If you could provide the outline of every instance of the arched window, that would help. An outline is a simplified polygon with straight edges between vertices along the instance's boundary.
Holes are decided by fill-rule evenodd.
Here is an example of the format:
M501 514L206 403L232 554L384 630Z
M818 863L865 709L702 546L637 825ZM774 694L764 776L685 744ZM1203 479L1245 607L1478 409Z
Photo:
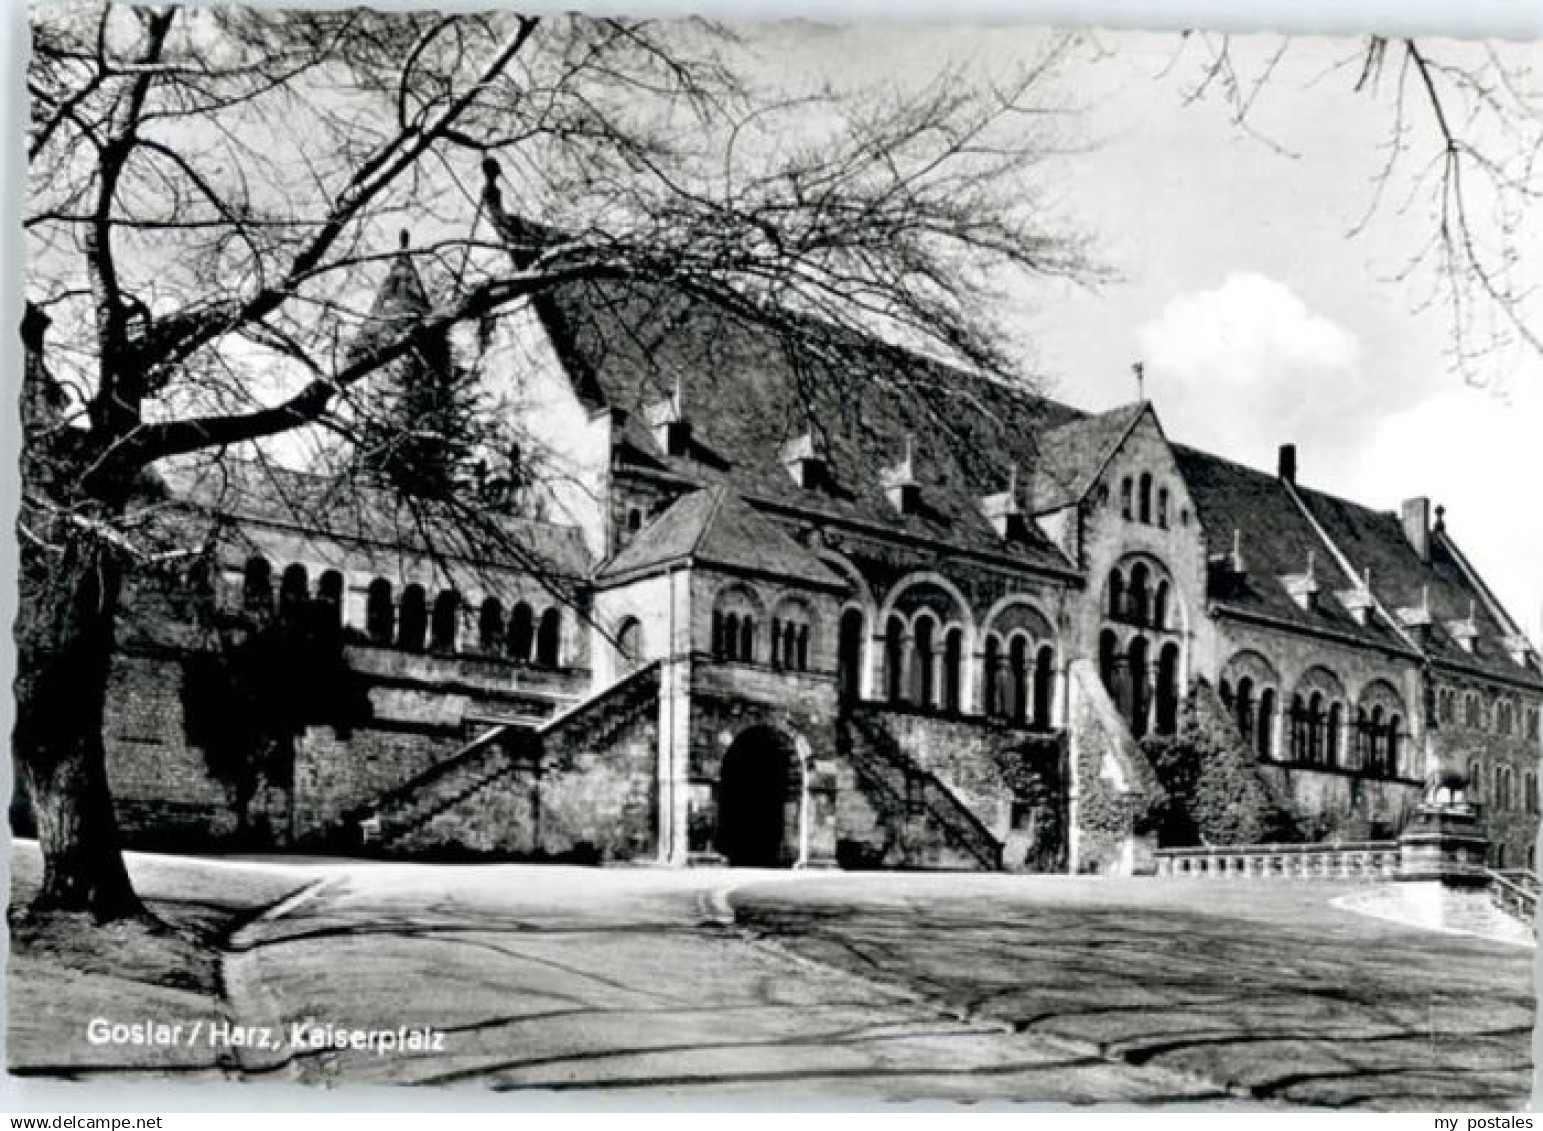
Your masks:
M1117 569L1111 571L1108 581L1108 610L1107 615L1112 619L1121 620L1126 616L1125 592L1123 574Z
M249 614L264 620L273 614L272 566L263 556L253 556L246 561L243 577L243 609Z
M942 709L950 713L958 713L961 707L963 655L963 630L955 625L946 632L944 640L942 692L943 694Z
M732 660L738 658L739 640L739 617L737 613L714 611L714 654L717 659Z
M623 621L617 632L616 642L618 657L618 666L621 673L630 672L636 668L642 656L642 628L638 618L630 617Z
M389 645L394 637L396 616L391 583L383 578L374 578L368 587L366 609L366 630L371 640L378 644Z
M800 624L797 628L795 643L795 665L798 670L805 671L809 668L810 654L811 627L807 624Z
M934 706L934 641L933 634L935 622L929 617L924 616L917 619L912 633L912 656L909 699L919 706L930 707Z
M1452 723L1454 716L1454 694L1450 688L1442 688L1438 694L1438 718L1441 723Z
M560 663L562 621L560 612L555 607L546 609L540 619L537 630L535 662L540 666L556 668Z
M1390 777L1398 777L1402 722L1401 717L1395 714L1390 717L1387 728L1385 744L1383 772Z
M1471 692L1464 697L1464 725L1471 729L1476 729L1480 726L1478 697Z
M1485 783L1479 759L1475 758L1468 762L1468 788L1473 799L1477 801L1484 791Z
M1177 729L1179 699L1178 672L1179 648L1171 642L1163 646L1159 655L1157 685L1156 712L1156 728L1159 734L1173 734Z
M1267 687L1260 695L1256 733L1256 749L1260 758L1268 759L1274 757L1274 719L1276 712L1276 691Z
M485 653L494 654L502 652L505 638L505 623L502 604L498 598L489 596L484 599L479 610L478 625L478 642L480 650Z
M1238 681L1234 706L1235 721L1241 738L1246 746L1252 745L1254 734L1256 703L1254 693L1254 685L1251 677L1244 677Z
M1123 519L1130 520L1133 516L1133 479L1128 476L1121 481L1121 511Z
M983 704L986 715L999 716L1003 710L1002 663L1000 640L995 634L987 636L983 656Z
M1117 651L1118 647L1116 635L1111 631L1106 630L1100 634L1099 649L1099 670L1102 683L1110 696L1118 701L1118 692L1117 688L1119 663Z
M529 662L532 657L534 634L534 616L531 605L521 600L514 607L510 615L507 643L509 653L512 658L521 662Z
M840 623L838 653L838 671L839 689L843 698L850 701L856 699L860 693L864 635L865 631L863 614L857 609L849 608L842 615Z
M325 613L330 627L341 628L343 621L344 577L339 570L330 569L322 574L318 584L318 599Z
M1310 758L1310 716L1308 708L1300 694L1294 694L1290 710L1290 756L1292 761L1300 763L1307 762Z
M1152 521L1152 493L1153 483L1151 473L1142 473L1139 482L1139 521L1149 525Z
M741 618L739 629L739 637L738 658L746 662L752 662L755 657L755 643L756 631L754 618L747 615Z
M460 601L459 594L454 590L443 590L437 596L433 606L430 630L430 647L433 652L455 652L457 641L457 626Z
M279 596L279 615L282 620L293 620L298 616L309 596L309 584L307 568L302 564L296 563L290 565L284 570L281 580Z
M1127 601L1129 612L1129 618L1136 624L1147 624L1150 617L1150 571L1144 563L1137 563L1132 570Z
M1364 707L1357 707L1354 731L1354 751L1355 769L1367 769L1371 757L1370 750L1370 722Z
M1235 694L1231 684L1225 679L1220 680L1218 691L1219 697L1230 715L1233 709Z
M770 626L770 662L773 667L780 668L784 667L784 624L779 617L773 617ZM791 645L790 637L786 643Z
M414 583L404 587L400 605L397 642L398 646L408 651L421 651L424 646L427 627L427 607L425 590L421 585Z
M1165 530L1170 526L1169 512L1169 493L1168 488L1164 487L1158 491L1157 520L1157 525Z
M905 688L903 665L905 642L905 623L899 616L891 616L886 624L885 643L885 665L886 697L889 702L897 703L902 701Z
M1369 772L1379 777L1383 772L1383 754L1385 747L1384 712L1381 705L1375 705L1371 711L1367 728L1367 764Z
M1029 640L1021 634L1013 637L1009 646L1009 695L1008 712L1014 721L1020 725L1026 722L1029 705L1028 700L1029 678Z
M1049 644L1040 646L1035 665L1033 723L1035 727L1041 730L1050 730L1052 725L1052 705L1054 682L1054 651Z
M1159 583L1156 589L1153 603L1152 618L1152 626L1160 630L1167 630L1168 608L1170 593L1170 583L1165 579Z
M1342 752L1341 747L1344 722L1344 709L1342 703L1334 702L1330 707L1328 713L1325 758L1326 764L1331 767L1338 766L1342 760Z
M1307 761L1312 765L1322 764L1324 749L1324 727L1325 719L1323 707L1323 698L1320 692L1313 691L1308 699L1307 712Z
M1137 636L1130 642L1127 657L1129 692L1128 696L1129 712L1132 735L1137 738L1144 737L1148 729L1148 707L1151 696L1150 676L1148 671L1149 645L1144 637Z
M1524 780L1525 798L1525 808L1527 813L1536 815L1539 811L1539 804L1537 776L1535 772L1530 771L1525 774Z

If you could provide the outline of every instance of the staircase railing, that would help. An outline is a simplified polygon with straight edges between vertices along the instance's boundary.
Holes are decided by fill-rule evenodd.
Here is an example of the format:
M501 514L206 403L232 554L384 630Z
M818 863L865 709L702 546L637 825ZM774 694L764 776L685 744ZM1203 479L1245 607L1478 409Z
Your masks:
M1488 889L1492 900L1498 908L1530 925L1534 923L1538 898L1537 877L1529 871L1523 874L1531 879L1531 887L1508 877L1508 873L1485 869L1485 874L1490 883Z
M655 661L637 669L612 684L555 715L539 722L500 724L485 732L454 754L404 782L375 796L368 804L358 806L345 815L345 824L358 826L365 841L386 844L417 829L438 814L517 768L520 763L511 745L528 760L540 758L542 741L555 731L582 723L591 713L657 678L661 662ZM423 808L417 800L437 784L474 767L480 759L493 762L486 771L474 774L467 785ZM406 820L386 828L392 817L405 811Z
M858 733L859 740L850 744L854 768L867 780L879 786L907 815L917 806L934 816L948 840L990 870L1000 870L1002 863L1002 844L962 801L931 773L906 755L890 735L871 721L853 712L848 720Z

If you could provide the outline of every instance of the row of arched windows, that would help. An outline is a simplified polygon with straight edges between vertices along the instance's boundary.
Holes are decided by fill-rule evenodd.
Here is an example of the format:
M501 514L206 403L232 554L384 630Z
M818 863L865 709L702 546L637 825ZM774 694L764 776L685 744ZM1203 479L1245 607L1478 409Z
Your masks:
M415 582L404 586L398 598L390 581L375 577L366 589L364 633L371 641L412 651L455 652L460 647L461 595L454 589L441 590L430 603L425 587ZM523 601L517 603L505 618L503 603L496 597L486 598L477 614L477 647L483 654L506 656L517 661L548 667L558 667L561 657L562 617L557 607L549 607L538 616L532 606ZM265 558L256 555L246 563L243 580L243 608L249 613L263 618L273 614L272 568ZM280 620L294 616L311 598L308 573L305 566L296 562L284 568L279 585L277 610ZM315 600L334 617L339 627L345 626L344 577L338 570L328 570L319 578Z
M1402 717L1380 704L1358 707L1347 731L1347 706L1317 690L1294 693L1285 713L1286 733L1285 760L1313 768L1355 768L1370 776L1397 777L1404 733ZM1244 741L1263 758L1276 757L1274 726L1277 709L1277 692L1269 686L1257 691L1253 678L1245 676L1234 687L1224 679L1220 686L1220 694ZM1351 758L1346 759L1347 736Z
M1122 650L1116 633L1106 629L1099 638L1099 669L1102 681L1121 713L1128 721L1133 735L1139 739L1149 733L1170 734L1176 732L1180 697L1179 646L1170 641L1154 652L1152 643L1143 636L1136 634Z
M738 662L764 662L775 668L793 671L809 671L815 646L812 615L802 601L794 599L785 601L778 605L766 626L769 630L763 649L760 637L762 626L761 607L743 587L735 585L719 593L712 616L711 652L716 659Z
M1148 472L1143 472L1137 479L1127 475L1121 482L1121 512L1123 518L1166 529L1170 524L1170 497L1168 488L1164 486L1154 488L1153 476Z
M1110 619L1165 630L1168 626L1171 589L1170 582L1165 578L1154 581L1153 572L1145 562L1137 562L1131 569L1128 577L1119 567L1110 571L1107 584L1107 615Z
M1535 742L1539 737L1539 707L1529 706L1524 709L1511 699L1501 698L1492 705L1480 691L1470 690L1460 693L1451 687L1442 687L1437 692L1437 716L1440 723L1454 726L1458 721L1457 700L1461 699L1461 725L1469 730L1492 731L1503 738L1520 735Z

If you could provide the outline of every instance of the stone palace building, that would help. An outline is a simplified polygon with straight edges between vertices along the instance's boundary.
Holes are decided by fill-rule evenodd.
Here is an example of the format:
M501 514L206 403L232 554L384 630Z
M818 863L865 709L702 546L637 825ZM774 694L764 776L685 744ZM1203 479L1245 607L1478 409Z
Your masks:
M486 326L461 347L539 442L538 505L501 519L508 551L437 546L381 503L328 504L328 481L227 462L217 485L167 473L174 497L217 520L206 601L254 627L318 613L333 626L354 707L343 720L295 710L276 745L246 734L273 712L231 693L182 592L139 595L175 615L124 619L107 731L110 777L128 840L145 845L317 846L406 856L1131 872L1145 869L1164 830L1150 816L1165 794L1150 751L1198 727L1262 784L1299 840L1395 837L1427 786L1444 773L1464 775L1481 804L1495 867L1528 866L1536 833L1543 673L1537 654L1460 548L1442 510L1417 497L1389 514L1311 488L1289 443L1271 471L1246 467L1171 440L1151 402L1091 414L871 342L848 341L820 359L794 359L774 335L682 296L589 284L564 287ZM404 253L378 305L410 314L423 289Z

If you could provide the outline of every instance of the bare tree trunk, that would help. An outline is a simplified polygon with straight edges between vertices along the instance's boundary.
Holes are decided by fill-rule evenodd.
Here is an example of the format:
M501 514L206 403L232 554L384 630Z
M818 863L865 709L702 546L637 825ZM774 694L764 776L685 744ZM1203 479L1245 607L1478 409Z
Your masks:
M32 910L88 912L101 921L145 913L125 870L106 772L103 725L121 566L97 540L80 534L55 550L23 549L17 630L18 668L15 689L17 716L13 746L31 799L44 866L42 884Z

